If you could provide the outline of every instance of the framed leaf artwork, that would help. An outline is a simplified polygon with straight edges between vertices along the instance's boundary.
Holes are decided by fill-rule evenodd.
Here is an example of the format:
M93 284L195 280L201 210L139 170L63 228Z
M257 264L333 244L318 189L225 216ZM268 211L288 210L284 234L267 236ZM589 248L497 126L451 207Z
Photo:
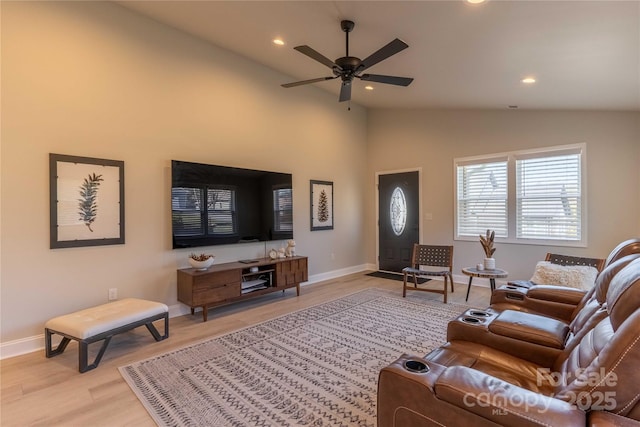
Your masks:
M50 173L50 249L119 244L124 244L124 161L73 156L49 153Z
M332 230L334 227L333 204L333 182L311 180L311 231L322 230Z

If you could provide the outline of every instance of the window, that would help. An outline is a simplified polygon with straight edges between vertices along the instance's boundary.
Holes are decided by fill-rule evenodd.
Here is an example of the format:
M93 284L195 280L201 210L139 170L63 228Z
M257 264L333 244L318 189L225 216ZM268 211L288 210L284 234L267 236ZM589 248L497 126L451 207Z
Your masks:
M457 167L457 236L477 236L485 233L488 228L495 231L497 237L508 237L507 210L507 159L493 159L479 163L460 163Z
M585 196L584 175L586 148L585 144L572 145L507 153L491 156L455 159L456 203L456 240L475 239L489 229L495 230L496 236L506 242L549 244L561 242L566 245L586 245Z
M581 170L580 153L565 154L550 156L533 156L529 158L516 158L516 175L517 221L516 238L572 240L581 241Z

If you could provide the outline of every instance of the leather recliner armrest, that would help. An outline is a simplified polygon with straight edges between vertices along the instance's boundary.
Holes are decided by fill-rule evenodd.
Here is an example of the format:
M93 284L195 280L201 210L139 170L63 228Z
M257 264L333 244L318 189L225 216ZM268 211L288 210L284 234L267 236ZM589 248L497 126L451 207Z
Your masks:
M578 305L586 293L584 290L561 286L549 285L536 285L528 289L527 294L529 298L540 300L550 301L574 305Z
M584 412L563 401L539 394L513 385L470 368L460 366L446 367L420 357L405 354L391 364L380 371L378 385L378 427L397 427L446 425L450 426L471 425L478 427L502 425L518 427L522 426L541 427L539 425L586 426L586 416ZM429 372L417 373L408 371L404 366L406 361L421 360L429 367Z
M640 427L640 422L633 419L614 414L609 412L601 411L593 411L589 413L589 421L587 425L591 427Z
M578 289L549 285L536 285L528 289L506 285L498 288L492 293L490 303L491 307L497 310L505 310L509 309L519 311L532 312L549 316L569 322L573 313L586 292Z
M474 427L495 427L495 423L477 416L463 409L442 401L435 396L433 387L437 379L447 368L434 362L428 361L420 357L405 354L389 365L381 370L379 374L377 401L377 427L430 427L436 425L458 426L467 425L474 425ZM422 360L429 368L428 372L420 373L408 371L404 366L406 361Z
M436 381L434 388L437 398L484 418L505 426L525 426L538 427L542 425L565 426L584 426L586 422L586 413L567 402L537 393L514 385L476 370L463 366L453 366L445 369Z

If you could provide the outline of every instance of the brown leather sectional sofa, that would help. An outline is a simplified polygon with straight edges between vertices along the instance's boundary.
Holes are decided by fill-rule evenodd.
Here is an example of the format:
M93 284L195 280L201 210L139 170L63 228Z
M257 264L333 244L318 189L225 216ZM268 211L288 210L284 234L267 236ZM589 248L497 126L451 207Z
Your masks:
M467 310L448 324L448 342L425 356L404 355L380 372L378 390L378 427L450 426L640 426L640 298L640 254L622 250L618 256L609 258L594 287L588 292L550 286L519 289L500 288L493 294L491 307L481 310ZM507 299L508 292L516 292L522 299Z

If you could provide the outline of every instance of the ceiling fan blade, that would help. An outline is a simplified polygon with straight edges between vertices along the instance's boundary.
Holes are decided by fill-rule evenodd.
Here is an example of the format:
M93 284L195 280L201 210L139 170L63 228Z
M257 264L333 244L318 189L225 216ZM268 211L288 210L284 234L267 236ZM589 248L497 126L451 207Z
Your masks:
M283 84L280 86L287 88L314 83L323 81L330 80L337 78L337 76L332 76L330 77L324 77L295 82Z
M413 78L393 76L384 75L368 74L364 74L361 76L357 76L362 80L375 82L395 85L402 86L407 86L411 84L414 79Z
M296 50L321 63L330 68L338 67L340 69L335 63L326 57L310 47L306 45L301 45L303 46L298 46L294 48Z
M339 102L349 101L351 98L351 93L352 81L343 81L342 84L340 93L339 98Z
M357 71L359 72L364 70L409 47L406 43L401 40L397 38L392 41L386 45L363 60L359 67Z

